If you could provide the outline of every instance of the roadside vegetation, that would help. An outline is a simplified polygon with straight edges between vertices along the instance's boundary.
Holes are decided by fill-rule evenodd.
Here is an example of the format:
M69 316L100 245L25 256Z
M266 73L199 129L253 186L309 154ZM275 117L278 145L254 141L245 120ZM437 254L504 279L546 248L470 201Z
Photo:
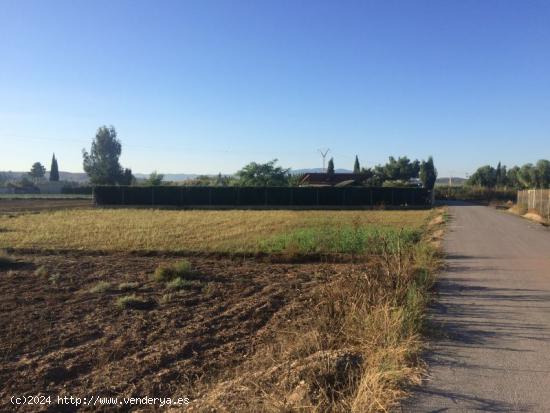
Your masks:
M439 242L444 221L443 211L439 211L423 228L422 233L397 231L381 235L375 257L365 265L358 265L344 273L327 275L311 293L301 308L294 308L291 317L275 334L273 340L260 347L256 353L223 379L207 387L198 403L202 407L217 410L229 405L241 411L365 412L389 411L406 394L405 387L421 382L422 366L418 357L422 347L422 334L426 307L439 263Z

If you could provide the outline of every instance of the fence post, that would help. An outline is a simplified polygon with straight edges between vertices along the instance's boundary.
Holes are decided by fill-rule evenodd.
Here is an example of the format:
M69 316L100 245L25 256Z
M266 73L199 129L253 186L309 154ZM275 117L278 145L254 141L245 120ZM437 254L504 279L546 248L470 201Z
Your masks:
M293 192L293 187L290 187L290 205L294 205Z
M208 187L209 203L210 207L212 204L212 187Z
M264 205L267 206L268 204L268 191L267 187L264 187Z
M152 186L151 187L151 198L152 206L156 205L155 204L154 189L156 187Z
M317 188L316 191L316 205L319 206L319 188Z

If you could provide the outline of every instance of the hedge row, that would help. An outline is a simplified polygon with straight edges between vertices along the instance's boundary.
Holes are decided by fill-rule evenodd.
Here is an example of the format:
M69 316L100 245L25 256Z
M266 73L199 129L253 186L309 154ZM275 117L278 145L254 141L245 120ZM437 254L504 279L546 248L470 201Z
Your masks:
M309 187L199 187L151 186L147 187L135 186L100 186L94 188L94 198L97 205L140 205L163 206L285 206L374 206L378 205L427 207L431 205L432 196L431 191L419 188L373 188L351 187L342 188L328 187L313 188Z
M435 199L440 200L453 200L476 201L510 201L515 202L517 198L517 190L513 189L498 189L474 187L469 186L449 187L440 186L442 187L435 187Z

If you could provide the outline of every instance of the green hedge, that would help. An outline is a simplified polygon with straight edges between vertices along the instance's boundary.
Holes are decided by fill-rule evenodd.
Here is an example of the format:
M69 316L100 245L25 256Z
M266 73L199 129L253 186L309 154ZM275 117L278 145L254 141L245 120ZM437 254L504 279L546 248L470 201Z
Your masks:
M517 198L517 190L513 189L495 189L479 187L464 186L460 187L435 187L435 200L454 200L477 201L484 201L488 202L496 200L499 201L510 201L515 202Z

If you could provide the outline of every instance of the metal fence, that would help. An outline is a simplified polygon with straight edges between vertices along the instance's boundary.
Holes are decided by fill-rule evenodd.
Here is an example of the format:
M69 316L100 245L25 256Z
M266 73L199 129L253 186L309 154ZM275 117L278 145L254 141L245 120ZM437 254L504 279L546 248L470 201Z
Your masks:
M524 208L528 210L534 210L540 215L550 221L550 190L546 189L536 189L534 190L526 190L518 191L517 200L518 206Z
M329 187L208 187L187 186L99 186L94 188L94 200L97 205L131 205L154 206L193 207L307 207L319 208L328 207L359 207L385 206L426 208L432 205L432 191L420 188L382 188L348 187L341 188Z

